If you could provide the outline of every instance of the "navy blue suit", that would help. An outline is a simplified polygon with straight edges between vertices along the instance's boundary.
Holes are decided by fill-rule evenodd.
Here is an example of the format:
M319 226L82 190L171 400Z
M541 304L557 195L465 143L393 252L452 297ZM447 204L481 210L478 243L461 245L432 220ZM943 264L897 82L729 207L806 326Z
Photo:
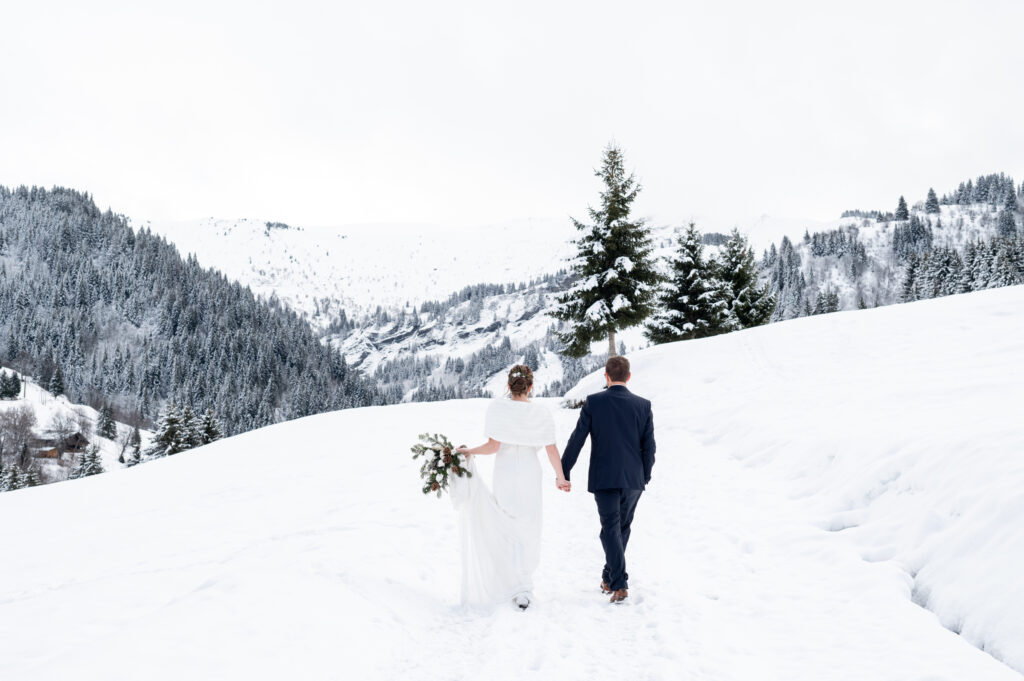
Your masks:
M602 526L601 539L606 558L602 579L614 590L626 588L628 583L624 554L635 509L641 493L651 477L655 452L652 409L650 401L633 394L625 386L613 385L601 392L589 395L583 404L577 425L569 439L562 458L563 471L567 480L587 437L591 436L591 448L588 491L595 495Z

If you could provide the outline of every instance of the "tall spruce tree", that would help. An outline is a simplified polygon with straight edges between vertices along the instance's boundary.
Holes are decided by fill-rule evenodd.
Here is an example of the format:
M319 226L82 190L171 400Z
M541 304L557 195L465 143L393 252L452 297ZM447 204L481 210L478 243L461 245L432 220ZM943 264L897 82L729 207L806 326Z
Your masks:
M940 213L940 206L938 198L933 188L930 188L928 192L925 207L926 213L932 214L936 214Z
M172 403L168 403L157 424L151 444L146 453L153 457L161 457L178 453L188 448L188 444L184 439L181 415L177 407Z
M775 309L776 302L769 290L769 284L758 286L758 272L753 250L738 229L733 229L718 259L717 273L719 278L725 285L725 292L730 325L738 330L768 323Z
M129 443L131 446L131 452L125 463L126 467L131 467L140 463L142 455L141 448L141 436L138 427L134 427L129 438Z
M208 409L203 414L200 421L199 431L201 442L204 445L221 439L223 431L223 426L214 414L212 410Z
M900 195L895 215L895 220L900 221L904 221L909 219L909 210L904 197Z
M190 405L186 405L181 413L181 440L186 450L203 444L201 440L200 427L199 419Z
M104 405L100 410L97 421L96 431L99 436L108 439L114 439L117 435L117 427L112 415L112 408L108 405Z
M714 277L711 269L704 258L702 236L692 222L677 238L677 249L670 263L671 275L663 288L660 298L660 309L655 313L645 330L646 337L656 344L711 336L726 330L727 310L727 301L723 299L721 284Z
M58 396L65 393L65 387L63 373L59 365L57 366L51 377L48 386L48 391L55 396Z
M99 449L96 445L90 445L86 450L78 455L77 459L77 463L70 476L73 479L85 477L100 474L104 472Z
M577 253L570 265L578 280L576 285L559 298L554 317L569 323L570 329L557 335L564 347L563 353L571 357L582 357L588 354L592 343L607 338L609 355L617 354L615 335L617 331L642 323L651 315L660 277L653 266L650 233L643 221L629 218L631 207L641 188L632 173L626 174L622 150L611 143L604 151L602 166L594 172L604 184L598 209L588 208L591 225L573 219L573 223L582 234L576 241Z
M998 230L997 232L1000 237L1006 238L1013 237L1016 233L1016 224L1015 215L1017 208L1017 202L1016 193L1011 185L1006 195L1003 207L999 215Z

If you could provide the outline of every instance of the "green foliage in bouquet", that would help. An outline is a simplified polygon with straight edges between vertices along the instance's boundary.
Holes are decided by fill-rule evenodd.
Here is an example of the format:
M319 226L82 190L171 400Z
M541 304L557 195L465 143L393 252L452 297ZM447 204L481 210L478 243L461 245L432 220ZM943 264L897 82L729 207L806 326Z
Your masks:
M444 435L424 433L419 436L421 443L414 445L411 449L414 459L424 456L424 461L421 467L421 477L423 481L422 493L427 494L436 492L439 499L443 491L447 489L450 475L472 477L470 471L466 468L467 457L457 452L455 447Z

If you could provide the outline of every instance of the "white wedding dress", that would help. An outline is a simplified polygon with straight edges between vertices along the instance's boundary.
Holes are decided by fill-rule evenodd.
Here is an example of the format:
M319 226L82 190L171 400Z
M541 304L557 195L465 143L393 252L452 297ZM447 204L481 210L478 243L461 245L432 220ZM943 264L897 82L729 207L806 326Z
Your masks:
M451 499L457 512L462 554L461 602L467 605L492 605L508 602L519 595L531 593L533 587L532 576L539 562L542 510L541 481L542 475L537 450L555 442L554 420L548 409L538 403L496 399L489 405L485 420L485 436L501 442L494 464L493 493L478 475L474 457L470 457L469 468L473 475L467 478L453 478L450 482Z

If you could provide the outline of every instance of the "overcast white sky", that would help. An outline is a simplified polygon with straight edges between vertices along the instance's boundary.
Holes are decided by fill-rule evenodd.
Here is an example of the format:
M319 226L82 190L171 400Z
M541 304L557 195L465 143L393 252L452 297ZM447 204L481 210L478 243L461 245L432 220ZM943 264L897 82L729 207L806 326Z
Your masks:
M3 2L3 93L0 102L0 184L66 185L92 192L100 205L139 218L257 217L307 225L404 221L466 224L582 213L597 196L592 170L610 138L619 141L645 187L638 211L666 222L702 213L726 220L760 214L828 219L849 207L893 209L898 194L920 200L931 184L941 193L967 177L1002 170L1024 180L1023 2L515 2L201 2L74 2Z

